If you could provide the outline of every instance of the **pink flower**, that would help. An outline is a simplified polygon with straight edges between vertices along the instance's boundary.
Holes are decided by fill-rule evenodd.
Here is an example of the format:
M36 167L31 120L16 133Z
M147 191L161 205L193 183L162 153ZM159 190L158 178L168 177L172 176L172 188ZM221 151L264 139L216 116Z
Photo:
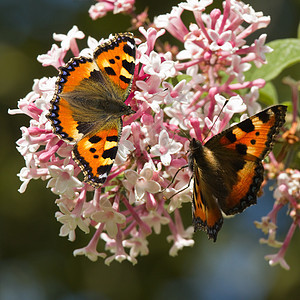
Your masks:
M98 18L104 17L109 11L113 11L114 7L114 4L115 0L100 0L99 2L94 5L93 5L90 7L89 12L90 17L94 20Z
M98 4L97 2L96 4L91 6L89 10L89 14L92 19L95 20L98 18L104 17L109 11L113 11L114 14L123 13L128 13L132 11L134 6L135 0L98 0Z
M211 38L212 42L209 47L211 51L216 51L221 50L226 51L228 52L232 50L232 46L230 42L232 34L232 33L233 32L229 31L222 32L220 35L217 31L210 29L209 28L208 33L209 37Z
M163 35L164 35L165 31L166 30L162 29L158 31L155 29L150 27L146 31L144 27L140 27L139 30L143 35L146 39L146 41L145 45L147 48L147 49L144 53L148 55L150 54L150 53L154 48L155 43L158 38ZM140 44L139 49L141 46Z
M116 0L114 4L114 14L116 14L122 12L127 12L132 10L135 2L135 0Z
M186 27L180 18L183 11L183 9L179 7L173 7L170 13L170 14L161 15L157 16L154 20L154 23L157 28L164 28L175 37L182 42L184 41L184 38L187 33L188 35L188 31Z
M136 81L136 86L140 89L139 91L135 91L135 98L144 102L156 113L159 113L161 109L160 106L163 102L167 92L164 92L162 88L159 87L161 83L161 81L160 77L156 75L152 75L147 81L139 80L141 81Z
M176 256L178 255L178 251L182 249L184 247L190 247L194 245L194 241L192 238L194 232L194 228L191 226L184 230L181 221L178 220L173 228L173 234L167 237L168 242L169 242L173 241L173 245L170 250L169 253L170 256ZM177 209L175 212L175 219L180 219L179 214Z
M53 44L51 50L47 52L47 54L38 55L37 60L41 63L43 67L52 65L53 66L57 69L65 62L63 60L67 51L62 48L60 48L55 44Z

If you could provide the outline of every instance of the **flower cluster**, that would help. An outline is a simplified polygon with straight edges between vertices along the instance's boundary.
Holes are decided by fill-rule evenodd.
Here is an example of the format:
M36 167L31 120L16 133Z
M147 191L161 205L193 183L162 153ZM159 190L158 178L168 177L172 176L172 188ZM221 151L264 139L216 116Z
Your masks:
M284 164L278 160L284 155L279 154L277 160L271 152L270 157L270 163L264 165L267 172L267 176L271 179L276 179L277 185L273 194L275 199L276 199L272 210L267 214L269 215L262 217L262 222L255 222L257 228L261 229L263 233L268 235L267 239L261 238L260 242L276 248L280 248L277 254L272 254L265 257L271 266L278 264L283 268L287 270L290 268L285 259L285 255L294 233L297 226L300 227L300 172L298 169L284 168ZM290 86L292 91L292 99L293 109L292 124L291 128L284 133L283 136L289 145L294 146L299 142L299 130L297 124L297 115L299 98L298 95L298 90L300 86L300 81L295 81L290 78L284 78L284 82ZM288 214L292 220L290 228L283 242L276 241L277 225L277 216L280 210L287 207L288 205ZM295 153L299 153L299 149L295 149ZM283 148L282 153L287 151Z
M279 174L277 178L277 187L274 192L274 198L276 199L272 211L267 216L262 218L262 222L255 222L257 227L261 229L264 233L269 235L267 239L261 239L260 242L276 248L281 248L277 254L267 255L265 258L269 261L270 265L275 265L279 263L283 268L288 270L289 266L284 259L285 254L297 226L300 227L300 216L299 212L300 208L300 170L288 169ZM276 240L276 234L277 224L276 226L278 212L287 205L289 205L289 215L293 221L283 243Z
M48 188L59 197L56 201L60 211L56 213L57 220L62 223L60 234L74 241L77 228L88 234L92 228L94 232L89 245L74 251L74 255L85 255L94 262L99 257L105 258L105 263L109 264L114 260L120 261L127 260L135 264L139 255L149 254L147 239L151 233L159 234L163 225L168 225L171 234L166 239L173 243L169 253L173 256L185 246L193 246L193 227L184 228L179 210L183 203L191 202L190 172L186 169L181 171L172 185L168 187L176 171L187 164L188 136L202 140L205 135L219 133L226 127L234 114L243 112L247 109L251 115L261 108L257 102L258 90L266 84L263 78L245 82L244 72L250 68L250 61L258 67L265 62L265 53L270 52L270 48L264 45L266 37L264 33L248 47L245 39L256 30L267 26L271 19L240 1L228 0L223 2L224 11L215 8L209 13L204 12L213 0L188 0L173 8L170 13L156 17L153 25L140 27L137 39L137 59L132 90L126 102L137 113L123 119L124 127L115 164L105 184L96 190L79 179L82 175L78 166L71 158L72 145L68 145L52 133L50 124L46 117L55 89L55 77L35 80L32 92L18 102L18 109L10 110L10 114L23 113L31 118L29 127L21 127L22 138L17 141L18 150L24 158L26 165L18 175L23 183L18 191L23 192L31 179L46 179ZM104 41L89 37L87 41L88 47L79 52L76 40L85 36L75 25L66 35L54 33L53 38L62 44L54 44L48 53L37 57L44 66L60 67L65 64L64 58L69 50L74 56L90 56L95 48ZM134 1L104 0L91 7L90 14L93 19L105 15L107 11L127 12L133 9ZM159 39L168 32L183 45L180 50L167 44L162 44ZM194 21L187 27L180 18L184 10L193 15ZM98 253L97 248L102 240L105 244L105 252ZM221 110L226 98L230 100L225 109ZM187 189L168 200L172 195L186 187ZM186 132L185 136L180 135L181 130ZM209 130L214 122L213 130Z
M96 4L91 6L89 10L89 14L92 19L94 20L98 18L104 17L107 13L108 12L113 11L114 14L121 13L128 13L132 11L134 6L135 0L97 0Z

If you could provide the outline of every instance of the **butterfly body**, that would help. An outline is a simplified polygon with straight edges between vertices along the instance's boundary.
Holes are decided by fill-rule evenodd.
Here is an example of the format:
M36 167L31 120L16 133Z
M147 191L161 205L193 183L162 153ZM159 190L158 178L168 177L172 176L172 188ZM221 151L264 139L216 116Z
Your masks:
M276 105L265 110L233 126L213 137L206 143L203 146L200 141L193 138L190 144L189 166L193 174L194 180L193 197L192 201L193 205L193 223L196 230L200 229L206 232L209 238L216 241L217 235L222 226L223 222L222 211L227 215L233 215L242 211L247 207L256 203L258 193L262 184L264 168L261 162L272 148L275 138L284 122L286 110L286 106L280 105Z
M94 51L93 58L77 57L70 60L65 66L60 68L59 74L56 84L56 91L47 117L51 121L54 133L66 142L74 144L72 156L84 173L84 180L95 188L100 187L105 181L110 171L117 153L118 145L122 129L122 116L134 113L132 109L124 103L130 92L135 66L135 43L132 33L119 33L107 42L102 44Z

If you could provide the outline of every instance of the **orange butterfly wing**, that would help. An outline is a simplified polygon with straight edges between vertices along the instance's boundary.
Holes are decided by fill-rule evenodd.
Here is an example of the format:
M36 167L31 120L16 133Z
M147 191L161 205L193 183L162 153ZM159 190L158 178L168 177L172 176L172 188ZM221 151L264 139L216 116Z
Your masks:
M201 170L196 167L194 171L194 182L192 202L193 204L193 224L196 230L200 229L206 232L211 239L216 240L217 233L221 228L223 223L223 219L221 211L217 203L210 192L206 190L206 186L201 180Z
M195 199L200 201L200 205L194 205L194 219L195 229L202 229L203 225L199 226L196 224L205 224L204 229L212 239L216 240L217 234L220 229L220 215L215 206L222 210L226 214L231 215L242 211L247 207L256 203L257 196L263 179L263 167L261 162L273 147L274 139L285 120L286 106L281 105L277 105L266 109L251 117L233 126L210 139L204 146L198 141L193 140L191 143L191 157L194 161L192 169L199 168L201 176L199 181L201 187L205 187L207 196L202 191L203 197L208 199L208 204L203 202L199 197L194 195ZM215 216L216 223L208 225L208 218L203 216L207 216L210 214ZM213 211L204 213L205 209L209 211L212 206ZM209 234L209 232L215 232L215 234ZM213 216L209 218L213 221ZM194 193L198 191L194 189Z
M114 160L116 156L118 148L118 141L119 139L118 134L121 130L121 121L116 128L112 128L107 130L100 130L97 134L90 136L86 136L75 145L72 152L72 156L74 160L79 166L82 170L84 175L84 180L93 186L97 187L104 183L113 165Z
M121 116L135 113L124 103L130 91L135 67L135 43L132 33L121 33L116 35L110 40L102 44L95 50L93 59L84 57L72 58L64 67L60 68L58 79L56 83L56 92L51 102L48 117L52 124L53 130L61 139L75 144L72 154L73 159L80 167L84 174L84 180L97 189L104 183L113 164L116 154L122 128Z

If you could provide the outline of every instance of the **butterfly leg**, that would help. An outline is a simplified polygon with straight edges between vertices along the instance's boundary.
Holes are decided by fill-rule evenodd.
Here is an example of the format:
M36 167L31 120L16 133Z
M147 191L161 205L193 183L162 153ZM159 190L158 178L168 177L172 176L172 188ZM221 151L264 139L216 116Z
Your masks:
M191 177L187 186L173 194L169 199L168 197L168 200L172 199L174 196L182 192L190 187L191 181L193 178L194 177Z

